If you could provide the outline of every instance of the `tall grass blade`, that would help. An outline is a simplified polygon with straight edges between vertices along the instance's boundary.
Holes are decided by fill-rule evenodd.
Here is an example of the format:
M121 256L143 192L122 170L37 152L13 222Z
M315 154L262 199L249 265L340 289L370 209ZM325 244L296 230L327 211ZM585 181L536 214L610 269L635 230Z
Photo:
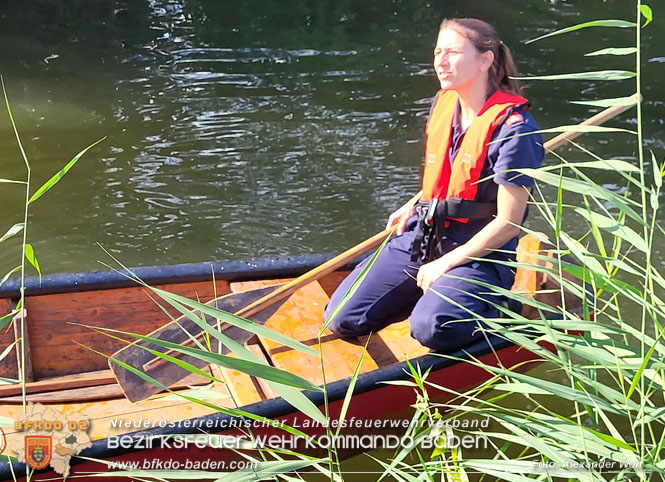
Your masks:
M574 208L575 212L586 219L587 221L608 232L626 241L642 252L646 253L648 249L648 245L642 237L630 227L619 223L613 218L581 208Z
M119 333L182 353L189 355L206 362L222 366L278 383L308 390L321 391L321 388L302 378L264 363L245 360L190 347L143 335L115 330L107 328L97 327L98 330ZM165 358L174 363L189 370L195 368L188 363L144 346L137 345L156 356ZM198 369L197 374L202 374Z
M4 179L0 179L0 183L8 183L17 184L21 184L25 185L26 183L25 181L21 181Z
M7 324L11 322L12 320L20 311L17 309L1 317L0 318L0 330L4 328Z
M654 184L657 189L661 189L663 182L663 172L659 166L653 151L651 151L651 161L653 172L654 180Z
M191 304L196 308L224 321L226 315L231 315L227 318L231 324L241 322L247 325L252 325L251 332L258 326L264 327L227 313L221 310L213 309L203 304L148 286L137 278L137 281L158 294L167 302L195 323L203 330L228 348L241 359L249 361L260 362L256 356L246 348L212 327L207 322L200 318L180 304L179 299ZM314 420L324 423L325 417L314 403L296 388L267 380L268 384L288 403L301 412ZM285 338L291 344L301 345L300 343ZM318 352L306 347L318 356ZM162 291L163 295L157 292Z
M392 232L391 232L373 254L366 265L361 271L356 279L351 285L333 312L328 319L323 325L320 332L321 336L327 328L328 328L343 307L358 289L366 277L369 271L381 252L392 236Z
M25 256L28 261L37 271L39 275L40 282L41 284L41 276L42 276L39 264L34 252L34 250L31 244L25 244Z
M7 346L0 355L0 361L2 361L12 350L15 345L20 342L20 338L19 340L16 340Z
M21 265L17 266L4 275L4 276L0 281L0 286L1 286L8 280L10 276L17 272L21 270Z
M637 53L637 49L633 47L629 47L627 48L606 48L587 53L585 56L613 55L620 56L625 55L629 55Z
M104 140L107 137L103 137L85 148L75 156L59 171L41 186L31 197L27 203L32 203L38 199L61 180L86 152Z
M258 335L262 336L293 349L317 357L321 355L318 352L310 347L300 342L293 340L286 336L262 325L242 318L233 314L182 296L178 295L153 287L148 287L168 302L175 301L192 309L197 310L210 316Z
M544 166L539 169L541 172L545 172L559 170L562 168L571 168L576 167L581 168L609 170L610 169L615 171L630 172L640 172L639 168L635 166L631 163L626 161L610 159L610 160L585 161L579 162L569 162Z
M527 136L540 133L565 133L569 132L592 133L624 132L631 134L637 134L637 132L626 129L600 126L584 125L578 124L580 125L572 125L558 126L550 128L537 130L491 140L488 144L502 142L508 139L519 137Z
M643 28L647 26L648 24L652 22L653 18L653 14L652 10L648 5L644 4L640 5L640 12L645 19L646 20L644 24L642 26Z
M0 83L2 86L3 94L8 114L15 136L16 140L22 156L25 165L28 171L28 180L30 176L30 166L29 161L23 147L18 131L13 115L10 105L7 92L4 81L4 77L0 76Z
M0 243L1 243L19 233L23 230L24 226L24 223L16 223L1 237L0 238Z
M563 189L580 194L584 194L609 201L612 204L641 225L646 225L645 219L629 206L629 203L636 204L634 201L622 197L594 183L563 177L561 185ZM559 176L554 175L544 171L533 169L517 169L514 171L527 175L547 184L554 186L558 186L560 181Z
M515 79L523 81L540 80L556 81L563 80L621 80L630 79L636 77L636 73L631 71L617 70L606 70L602 71L596 71L549 75L541 76L515 77Z
M630 387L627 394L626 393L626 398L630 398L634 392L652 356L654 351L655 351L656 345L655 345L650 348L645 357L640 367L634 377Z
M636 26L636 23L623 20L610 19L608 20L599 20L586 22L554 31L530 40L526 41L525 44L529 44L545 38L564 34L586 28L595 27L631 28Z
M634 105L638 102L635 96L626 96L628 97L612 98L586 101L582 100L574 101L570 101L571 103L581 105L586 105L605 108L615 106L629 106Z
M367 340L364 347L348 386L342 405L342 407L340 411L338 427L335 435L338 436L343 426L343 421L345 420L348 409L352 399L353 393L363 360L367 352L367 347L371 338L371 334Z

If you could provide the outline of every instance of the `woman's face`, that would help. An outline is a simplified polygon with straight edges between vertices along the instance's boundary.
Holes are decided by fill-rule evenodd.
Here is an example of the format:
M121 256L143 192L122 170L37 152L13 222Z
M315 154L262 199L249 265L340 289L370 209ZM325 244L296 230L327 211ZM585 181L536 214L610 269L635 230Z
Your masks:
M443 90L463 90L479 80L486 79L487 72L493 60L493 55L491 51L481 54L466 37L451 29L443 29L439 33L434 53L434 68Z

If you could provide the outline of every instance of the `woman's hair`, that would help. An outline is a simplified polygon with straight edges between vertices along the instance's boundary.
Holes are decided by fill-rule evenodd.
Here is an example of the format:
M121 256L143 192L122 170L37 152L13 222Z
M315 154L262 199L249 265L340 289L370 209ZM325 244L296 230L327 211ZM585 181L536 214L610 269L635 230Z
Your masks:
M439 30L452 29L469 40L480 53L492 51L494 55L494 60L488 72L489 85L491 90L497 89L507 93L519 95L520 87L518 82L510 77L517 77L518 72L509 49L499 38L493 27L486 22L473 18L455 18L443 20Z

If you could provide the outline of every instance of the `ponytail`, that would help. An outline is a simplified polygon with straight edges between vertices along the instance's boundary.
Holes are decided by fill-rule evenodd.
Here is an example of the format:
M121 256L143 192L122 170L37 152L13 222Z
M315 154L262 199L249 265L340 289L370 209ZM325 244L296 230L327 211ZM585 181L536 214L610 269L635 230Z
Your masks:
M488 72L488 82L491 91L496 90L515 95L520 95L520 86L518 81L513 78L519 75L509 48L499 39L497 33L491 25L481 20L472 18L455 18L443 20L439 30L450 29L454 30L469 40L480 54L491 50L494 55L494 60Z

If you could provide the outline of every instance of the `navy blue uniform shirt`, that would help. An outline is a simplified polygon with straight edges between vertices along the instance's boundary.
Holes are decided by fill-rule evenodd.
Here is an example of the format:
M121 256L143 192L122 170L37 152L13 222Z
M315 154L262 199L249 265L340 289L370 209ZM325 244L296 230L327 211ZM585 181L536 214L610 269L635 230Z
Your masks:
M518 137L514 136L539 130L537 125L529 113L523 109L515 109L522 117L521 121L514 122L509 125L505 122L493 132L492 141L498 141L490 144L481 176L484 181L479 182L476 200L480 202L497 202L498 185L533 187L533 181L531 177L512 172L505 172L510 169L529 168L540 168L544 157L544 149L542 145L542 138L540 134L525 135ZM487 220L470 220L466 223L452 222L442 243L443 252L447 252L460 244L465 243L487 224ZM465 131L460 128L459 105L454 117L451 136L450 159L453 159L461 144ZM514 238L500 249L514 252L517 245L517 238ZM506 254L495 252L486 257L500 259L509 259L513 257ZM525 210L525 219L527 214Z

